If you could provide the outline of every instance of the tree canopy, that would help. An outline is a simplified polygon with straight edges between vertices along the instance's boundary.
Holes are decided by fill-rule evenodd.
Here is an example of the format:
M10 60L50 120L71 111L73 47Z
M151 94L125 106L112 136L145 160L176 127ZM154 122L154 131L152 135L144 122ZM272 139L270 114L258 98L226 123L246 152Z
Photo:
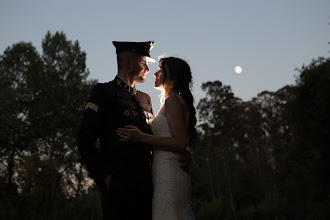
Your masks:
M0 97L3 104L0 107L1 132L0 137L1 149L0 153L1 159L0 169L1 173L1 186L2 198L13 198L7 201L2 200L0 208L0 218L9 218L14 215L14 209L20 207L21 215L30 218L57 217L64 200L87 192L89 186L87 176L80 162L80 157L76 148L76 136L82 114L84 110L84 104L90 92L91 86L97 81L87 80L89 72L85 65L86 53L81 51L78 41L74 42L67 40L65 34L57 32L53 35L48 31L42 43L42 54L40 55L31 43L20 42L6 49L0 59Z

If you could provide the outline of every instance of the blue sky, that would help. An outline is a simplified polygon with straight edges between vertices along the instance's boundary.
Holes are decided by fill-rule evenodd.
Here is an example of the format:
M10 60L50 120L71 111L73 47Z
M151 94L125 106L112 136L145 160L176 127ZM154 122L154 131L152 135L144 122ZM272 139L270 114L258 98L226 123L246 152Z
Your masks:
M177 0L155 1L130 1L126 0L114 1L58 0L54 1L42 0L0 0L0 54L9 46L21 41L30 42L41 52L41 43L48 30L52 33L62 30L70 41L78 40L82 50L87 53L87 66L91 73L89 78L98 79L99 83L112 80L117 72L115 49L112 44L112 40L123 41L142 41L155 40L155 47L151 52L152 56L156 58L160 55L176 56L185 59L191 66L194 78L194 95L197 102L206 95L201 89L201 84L208 81L220 80L226 85L230 85L235 96L247 101L262 91L276 91L284 86L295 82L295 75L300 74L294 69L310 63L312 59L320 56L329 57L330 45L330 0L282 0L272 1L268 0L194 1ZM137 84L138 89L150 94L156 113L159 108L158 91L153 88L153 74L157 68L157 64L150 64L150 71L144 84ZM242 74L236 74L233 68L238 65L243 69Z

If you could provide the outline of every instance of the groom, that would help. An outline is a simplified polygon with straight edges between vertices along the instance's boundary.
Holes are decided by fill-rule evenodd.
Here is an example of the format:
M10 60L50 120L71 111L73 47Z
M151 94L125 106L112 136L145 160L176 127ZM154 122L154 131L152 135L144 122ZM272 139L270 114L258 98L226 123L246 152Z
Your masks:
M100 190L101 194L101 199L104 219L151 219L152 210L151 209L152 193L151 170L150 166L152 161L151 146L142 143L120 142L115 129L131 124L137 127L142 131L146 133L151 134L150 126L147 122L153 115L151 100L148 94L138 91L135 86L135 82L145 82L146 75L149 71L148 62L155 62L150 56L150 51L154 45L153 41L147 42L113 42L116 49L118 69L118 73L114 80L107 83L99 83L94 86L86 105L77 140L77 146L82 158L82 162L85 164L91 178L93 178ZM95 145L99 139L99 146Z

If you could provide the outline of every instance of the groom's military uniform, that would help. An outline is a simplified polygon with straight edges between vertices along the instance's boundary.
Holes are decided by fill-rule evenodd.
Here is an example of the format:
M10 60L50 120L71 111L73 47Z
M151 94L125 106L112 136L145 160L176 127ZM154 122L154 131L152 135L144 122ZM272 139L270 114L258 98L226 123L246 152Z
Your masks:
M104 219L133 219L138 218L147 219L151 219L152 184L151 179L151 146L143 143L124 142L120 141L116 131L118 128L133 125L140 129L144 133L151 134L150 126L147 122L153 115L151 100L148 94L140 92L126 84L123 80L116 76L114 80L107 83L99 83L94 86L91 94L88 100L79 131L77 144L83 163L85 164L91 178L93 178L101 192L102 204ZM105 186L104 179L111 173L111 180L109 189Z

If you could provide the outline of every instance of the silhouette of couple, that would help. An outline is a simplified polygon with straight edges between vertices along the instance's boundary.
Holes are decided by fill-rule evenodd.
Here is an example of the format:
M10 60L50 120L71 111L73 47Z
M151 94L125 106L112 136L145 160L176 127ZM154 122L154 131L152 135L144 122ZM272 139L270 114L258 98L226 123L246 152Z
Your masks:
M191 203L191 184L188 172L190 161L190 155L186 148L193 145L196 139L196 116L190 87L192 76L189 65L181 59L173 57L161 58L158 63L158 69L154 74L155 80L153 86L162 89L165 100L158 114L154 117L151 100L148 94L138 91L135 86L136 82L145 82L146 75L149 71L148 63L156 61L150 57L150 50L154 45L153 41L145 42L114 42L117 56L118 73L114 80L107 83L99 83L94 86L86 105L77 140L77 145L83 162L92 177L100 189L103 214L103 219L164 219L168 220L181 219L194 219ZM95 144L98 139L100 144L98 149Z

